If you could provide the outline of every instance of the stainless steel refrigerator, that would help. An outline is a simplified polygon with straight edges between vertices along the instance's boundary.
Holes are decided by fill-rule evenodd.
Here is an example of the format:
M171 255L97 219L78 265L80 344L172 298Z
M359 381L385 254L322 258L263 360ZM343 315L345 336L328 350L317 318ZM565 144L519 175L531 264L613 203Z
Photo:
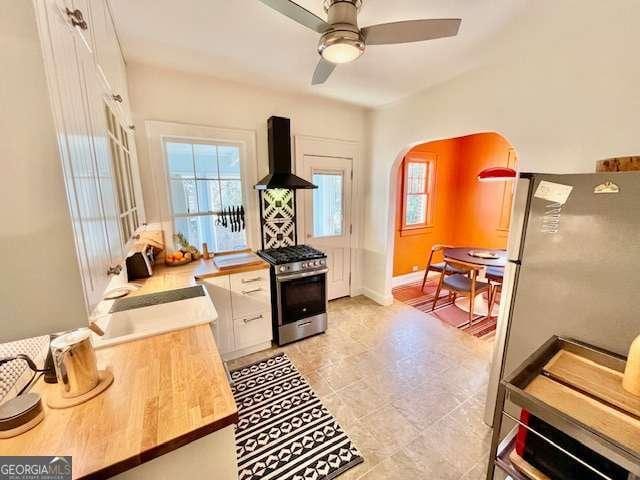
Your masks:
M522 174L518 180L514 200L508 250L508 262L505 272L493 361L488 390L485 422L492 424L498 381L512 371L554 334L574 338L626 356L630 343L640 332L640 172L612 173L555 175L549 174Z

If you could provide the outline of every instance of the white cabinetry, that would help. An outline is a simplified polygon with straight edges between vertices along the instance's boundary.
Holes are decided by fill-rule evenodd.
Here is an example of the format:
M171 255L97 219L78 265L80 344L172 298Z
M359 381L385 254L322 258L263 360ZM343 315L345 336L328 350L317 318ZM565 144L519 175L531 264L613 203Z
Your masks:
M125 67L116 32L110 10L105 0L87 0L90 5L94 48L97 70L104 87L116 104L116 108L123 120L127 125L131 124L130 110L126 77Z
M34 3L63 170L69 208L71 216L87 309L89 313L99 301L109 280L109 269L123 262L123 250L127 238L122 234L116 197L116 185L111 148L108 141L106 107L117 110L120 122L126 126L130 120L126 90L126 77L123 62L112 21L105 0L36 0ZM123 98L122 102L114 101L115 87ZM138 177L137 161L133 163Z
M218 315L215 332L218 347L223 357L227 360L265 349L270 347L272 336L270 283L268 269L220 276L205 280L204 283L215 305Z
M218 349L223 356L232 352L235 350L235 338L233 332L233 318L230 291L230 283L228 275L207 279L204 283L218 314L215 324L214 336L215 336Z

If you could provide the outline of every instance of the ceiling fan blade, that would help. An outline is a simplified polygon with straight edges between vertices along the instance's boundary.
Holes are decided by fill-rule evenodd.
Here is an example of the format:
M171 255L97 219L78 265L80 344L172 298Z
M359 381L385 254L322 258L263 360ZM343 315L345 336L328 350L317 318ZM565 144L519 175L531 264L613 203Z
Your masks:
M371 26L362 28L361 31L364 36L367 45L399 44L429 40L453 36L457 35L462 19L424 19L422 20L412 20L381 24Z
M291 0L260 0L261 2L302 25L307 27L319 33L323 33L329 29L330 25L322 19Z
M312 80L312 85L316 85L325 83L325 82L334 70L336 68L336 64L327 61L321 58L314 72Z

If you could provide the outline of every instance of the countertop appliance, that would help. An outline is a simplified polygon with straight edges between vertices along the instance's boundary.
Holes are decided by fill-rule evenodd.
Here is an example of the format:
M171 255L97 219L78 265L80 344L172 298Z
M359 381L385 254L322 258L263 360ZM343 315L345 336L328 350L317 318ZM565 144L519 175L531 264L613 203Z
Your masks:
M153 267L155 263L154 248L148 244L137 244L126 258L126 265L128 280L130 282L139 279L152 277L153 273Z
M640 172L589 174L521 174L515 191L508 250L508 261L505 271L492 368L490 375L485 421L492 425L498 383L505 375L510 373L549 338L554 335L574 338L624 356L640 329L640 307L636 301L640 271Z
M279 346L311 336L325 331L327 327L327 274L326 255L322 252L306 245L297 245L293 246L264 250L257 253L271 265L270 273L271 279L272 305L272 314L274 338Z
M62 398L68 398L78 397L87 393L97 386L99 381L96 355L91 340L91 332L85 329L73 331L55 338L51 343L51 349L58 380L62 387Z

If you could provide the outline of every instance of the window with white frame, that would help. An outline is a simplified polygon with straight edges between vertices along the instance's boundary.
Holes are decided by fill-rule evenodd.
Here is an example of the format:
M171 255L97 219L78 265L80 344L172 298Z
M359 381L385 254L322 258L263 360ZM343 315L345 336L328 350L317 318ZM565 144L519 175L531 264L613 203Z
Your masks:
M241 160L241 148L237 145L229 143L182 139L164 139L164 146L166 157L174 233L182 233L191 244L199 248L206 242L210 251L221 252L239 250L247 248L246 228L231 228L229 222L223 222L221 216L223 211L238 211L243 204Z
M433 183L432 179L435 160L431 161L406 159L404 169L403 194L404 198L403 205L403 229L421 228L429 225L432 216L433 202Z

